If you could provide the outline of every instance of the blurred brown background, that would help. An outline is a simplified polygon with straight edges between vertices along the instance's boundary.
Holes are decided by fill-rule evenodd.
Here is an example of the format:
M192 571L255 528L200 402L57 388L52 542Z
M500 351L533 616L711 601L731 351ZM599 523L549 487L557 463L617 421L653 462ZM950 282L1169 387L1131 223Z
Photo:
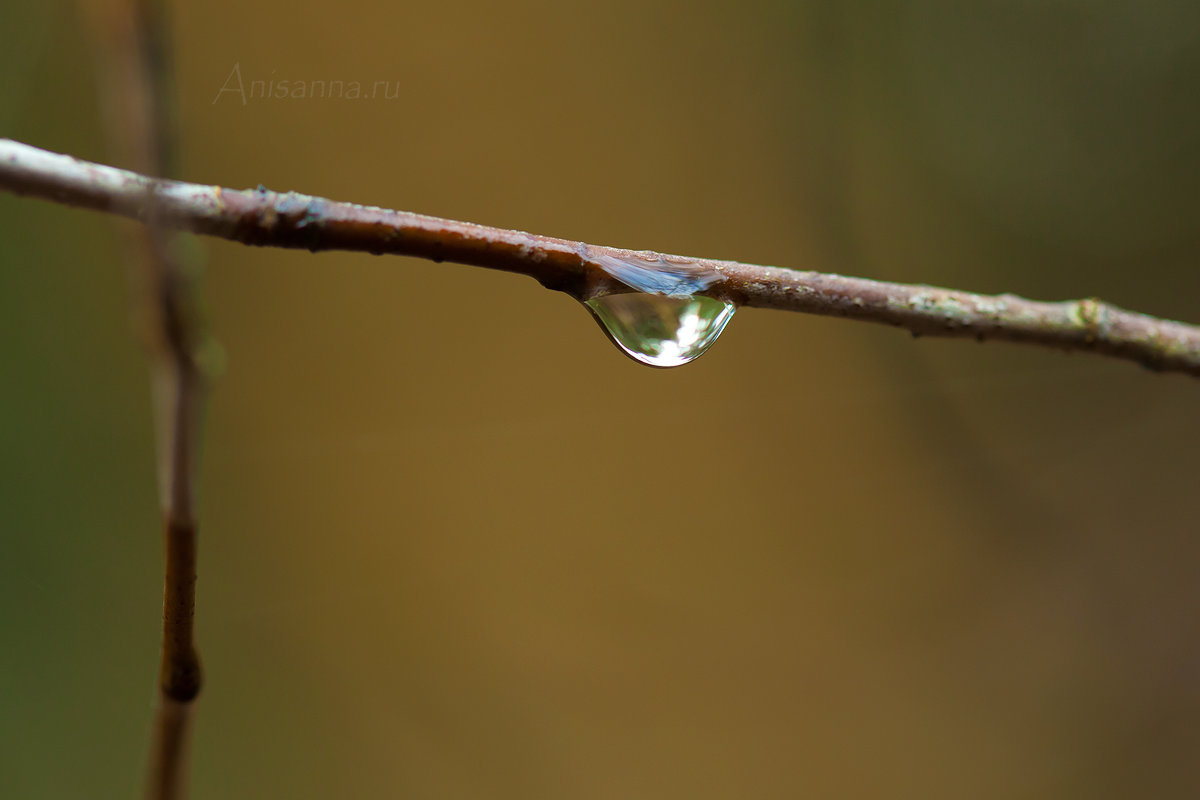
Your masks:
M406 259L259 250L207 239L209 310L229 363L212 399L204 477L198 629L208 678L195 733L195 797L592 798L1184 798L1200 793L1200 654L1197 513L1200 382L1094 358L1002 345L931 341L879 327L745 308L701 361L670 372L642 368L618 354L580 307L522 277ZM602 3L209 2L176 9L184 178L239 187L266 185L596 242L1054 299L1092 295L1154 314L1200 322L1200 6L1191 1ZM108 217L0 194L0 796L126 798L139 792L157 657L161 573L147 371L131 331L120 238ZM0 135L105 161L89 30L69 1L0 2ZM257 99L218 94L237 64L244 80L388 82L395 99Z

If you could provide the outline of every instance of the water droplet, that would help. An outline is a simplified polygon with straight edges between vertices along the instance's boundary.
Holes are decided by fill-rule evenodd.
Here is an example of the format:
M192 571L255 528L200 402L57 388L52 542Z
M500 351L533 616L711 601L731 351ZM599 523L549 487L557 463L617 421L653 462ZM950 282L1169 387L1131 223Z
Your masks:
M583 254L589 261L596 264L612 277L637 291L683 297L705 290L722 278L721 273L715 269L690 260L673 257L669 259L658 254L650 253L620 257L594 253L585 247Z
M602 294L584 303L612 340L623 352L642 364L663 368L687 364L703 354L717 339L734 313L735 307L732 303L704 296L674 296L639 293Z

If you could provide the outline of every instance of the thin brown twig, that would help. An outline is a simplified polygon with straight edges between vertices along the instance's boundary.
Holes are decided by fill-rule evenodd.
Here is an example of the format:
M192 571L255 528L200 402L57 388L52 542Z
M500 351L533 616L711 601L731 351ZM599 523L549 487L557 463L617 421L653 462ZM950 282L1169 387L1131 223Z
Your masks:
M741 305L804 312L893 325L921 335L1012 341L1076 351L1090 351L1128 360L1154 370L1182 372L1200 378L1200 327L1125 310L1093 298L1058 302L1033 301L1010 294L985 295L921 285L891 283L831 274L594 246L568 240L291 193L281 194L266 190L237 190L168 180L161 184L159 211L164 225L259 246L399 254L467 264L529 275L548 287L585 298L613 280L601 262L608 257L707 270L720 278L699 293L726 298ZM9 140L0 140L0 186L17 193L140 219L147 177L41 150Z
M202 685L194 632L197 535L194 489L206 377L195 356L205 339L196 308L194 283L172 249L173 232L160 201L162 179L143 177L135 203L145 228L132 249L151 354L158 424L159 478L163 514L164 576L162 644L156 705L151 730L145 796L150 800L182 800L187 794L187 776L194 703ZM113 148L149 173L162 177L174 173L176 142L172 61L166 5L162 0L119 0L112 2L89 0L88 6L103 45L99 55L109 135Z
M197 523L195 511L195 488L205 377L195 358L203 334L195 307L194 286L172 248L170 228L161 199L161 178L146 183L142 217L146 221L152 289L151 302L156 308L158 349L155 366L160 422L160 479L164 501L164 588L159 696L153 720L145 796L150 800L181 800L188 795L188 771L194 703L201 689L202 674L195 642L194 623L197 570ZM148 158L155 173L164 178L175 171L174 98L167 13L163 0L137 0L136 19L139 27L143 74L148 84L146 113Z

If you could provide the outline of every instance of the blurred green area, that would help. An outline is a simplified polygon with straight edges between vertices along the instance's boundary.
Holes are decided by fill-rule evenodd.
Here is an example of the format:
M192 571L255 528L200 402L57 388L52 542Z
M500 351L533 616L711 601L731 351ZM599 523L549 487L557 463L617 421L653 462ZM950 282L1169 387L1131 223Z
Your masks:
M230 363L213 396L204 478L198 625L208 679L196 729L195 796L554 798L675 797L1196 797L1200 724L1196 503L1200 384L1115 362L1004 345L916 340L885 328L745 308L709 355L675 372L644 370L618 354L576 304L521 277L405 259L261 250L208 240L207 300ZM1091 295L1157 315L1200 321L1200 6L1192 2L873 2L389 4L372 0L246 4L217 0L176 8L184 177L207 183L291 189L597 242L1055 299ZM0 194L0 797L128 797L139 789L157 657L160 555L146 368L133 336L119 235L106 217ZM0 135L104 161L89 31L72 3L0 1ZM391 81L395 100L239 99L218 93L236 66L248 81Z

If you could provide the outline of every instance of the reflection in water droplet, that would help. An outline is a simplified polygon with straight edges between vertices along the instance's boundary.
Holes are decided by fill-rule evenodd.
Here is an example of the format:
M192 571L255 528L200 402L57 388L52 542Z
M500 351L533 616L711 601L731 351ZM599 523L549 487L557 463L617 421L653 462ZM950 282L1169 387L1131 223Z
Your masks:
M654 367L672 367L689 363L704 353L719 336L734 313L735 307L732 303L703 296L676 297L641 293L599 295L585 303L616 345L636 361Z
M693 261L678 259L669 260L657 254L652 258L637 256L618 257L593 253L588 249L584 254L585 258L599 266L611 276L637 291L682 297L702 291L721 279L721 274L715 269L701 265Z

